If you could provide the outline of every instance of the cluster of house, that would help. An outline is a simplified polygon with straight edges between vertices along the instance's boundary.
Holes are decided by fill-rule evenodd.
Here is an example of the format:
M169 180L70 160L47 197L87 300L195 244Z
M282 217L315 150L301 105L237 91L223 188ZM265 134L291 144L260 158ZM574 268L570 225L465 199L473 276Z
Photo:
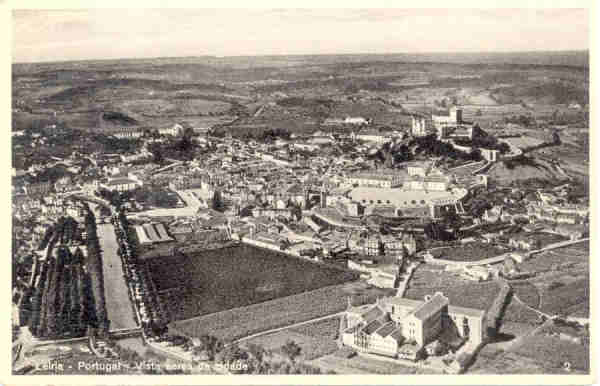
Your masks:
M394 217L435 219L451 208L463 214L462 201L473 187L488 185L485 174L477 173L486 163L473 163L473 168L466 167L447 170L437 167L435 161L419 161L407 163L400 168L376 170L366 156L384 142L400 139L409 133L380 132L381 137L368 137L369 120L349 118L340 123L357 128L344 135L321 132L302 137L294 135L288 140L279 139L273 142L241 141L230 137L216 138L208 134L195 138L200 147L211 148L192 161L160 166L147 162L128 163L133 155L95 154L89 157L95 174L80 185L67 178L62 178L54 184L46 182L25 184L21 195L25 197L53 196L51 192L72 192L75 188L91 194L101 188L122 192L146 185L174 191L197 203L198 211L166 222L153 219L135 228L139 241L146 246L174 243L200 245L216 244L235 240L299 256L326 258L347 250L365 258L378 256L412 254L416 249L414 237L400 231L384 235L367 227L362 218L363 214ZM461 109L451 108L447 115L432 116L433 126L440 139L451 139L461 135L472 136L472 126L463 121ZM351 264L363 264L364 268L381 286L388 287L397 273L367 265L359 259ZM427 135L432 129L420 117L414 116L412 136ZM353 145L340 156L315 150L339 145ZM174 125L158 134L178 136L186 129L183 125ZM208 210L217 191L223 205L219 212ZM484 219L492 220L495 208L484 214ZM567 213L560 212L555 218L560 222ZM561 225L577 225L564 221Z
M539 191L529 196L518 205L511 205L510 209L501 205L497 205L484 212L482 219L488 222L507 221L514 222L521 221L526 224L522 226L527 230L542 230L546 232L555 233L566 237L572 240L580 239L588 233L589 225L589 206L578 204L568 204L549 199L551 193ZM528 246L521 249L531 249ZM508 204L513 204L507 199Z

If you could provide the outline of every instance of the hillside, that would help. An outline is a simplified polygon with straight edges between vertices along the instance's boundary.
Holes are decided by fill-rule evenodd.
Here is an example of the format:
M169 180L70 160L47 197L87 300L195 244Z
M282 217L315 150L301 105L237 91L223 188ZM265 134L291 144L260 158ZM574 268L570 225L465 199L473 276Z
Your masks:
M490 178L501 184L507 184L513 181L522 180L526 180L534 178L538 179L559 180L566 178L562 174L547 162L537 159L532 159L530 162L524 163L499 162L495 164L490 168L488 173Z

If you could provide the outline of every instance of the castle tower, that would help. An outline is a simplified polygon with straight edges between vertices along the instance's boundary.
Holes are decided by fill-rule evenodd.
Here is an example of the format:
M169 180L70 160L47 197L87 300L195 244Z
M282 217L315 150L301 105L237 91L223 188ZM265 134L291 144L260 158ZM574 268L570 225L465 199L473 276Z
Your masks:
M461 109L456 106L452 106L449 110L449 114L452 122L458 124L462 122L462 109Z
M320 194L320 204L321 208L325 208L327 205L327 192L325 189L321 189Z
M412 135L415 136L424 136L427 134L426 131L426 125L425 118L420 116L413 115L412 118Z
M309 189L306 187L304 187L304 209L308 209L309 201Z

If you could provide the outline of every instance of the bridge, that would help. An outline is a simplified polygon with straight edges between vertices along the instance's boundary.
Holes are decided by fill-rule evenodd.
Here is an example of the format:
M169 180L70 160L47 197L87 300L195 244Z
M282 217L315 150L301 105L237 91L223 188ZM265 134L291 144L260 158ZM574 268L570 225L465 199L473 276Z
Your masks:
M43 340L35 338L31 340L34 346L45 346L54 344L59 345L70 343L83 342L87 342L88 336L69 338L61 339ZM142 329L139 327L133 327L135 328L116 329L108 332L111 338L116 340L142 336Z
M133 328L129 328L117 329L109 331L109 334L112 339L123 339L133 337L141 337L142 333L142 329L139 327L135 327Z

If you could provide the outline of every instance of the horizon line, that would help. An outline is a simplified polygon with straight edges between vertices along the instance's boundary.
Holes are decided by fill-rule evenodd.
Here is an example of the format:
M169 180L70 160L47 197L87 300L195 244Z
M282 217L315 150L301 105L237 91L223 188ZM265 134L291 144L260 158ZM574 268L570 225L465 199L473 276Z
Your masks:
M103 61L138 60L176 59L195 58L213 58L217 59L230 58L265 57L299 57L322 56L355 56L378 55L384 56L399 55L421 55L444 54L509 54L550 53L566 53L587 52L589 55L589 48L584 49L562 50L525 50L483 51L434 51L412 52L390 52L386 53L380 52L334 53L315 53L293 54L258 54L236 55L216 55L212 54L200 55L170 56L148 57L143 56L133 57L107 58L66 59L65 60L39 61L28 61L12 62L11 65L32 64L45 64L68 63L80 62ZM566 64L543 64L553 66L575 66ZM498 65L503 63L494 63Z

